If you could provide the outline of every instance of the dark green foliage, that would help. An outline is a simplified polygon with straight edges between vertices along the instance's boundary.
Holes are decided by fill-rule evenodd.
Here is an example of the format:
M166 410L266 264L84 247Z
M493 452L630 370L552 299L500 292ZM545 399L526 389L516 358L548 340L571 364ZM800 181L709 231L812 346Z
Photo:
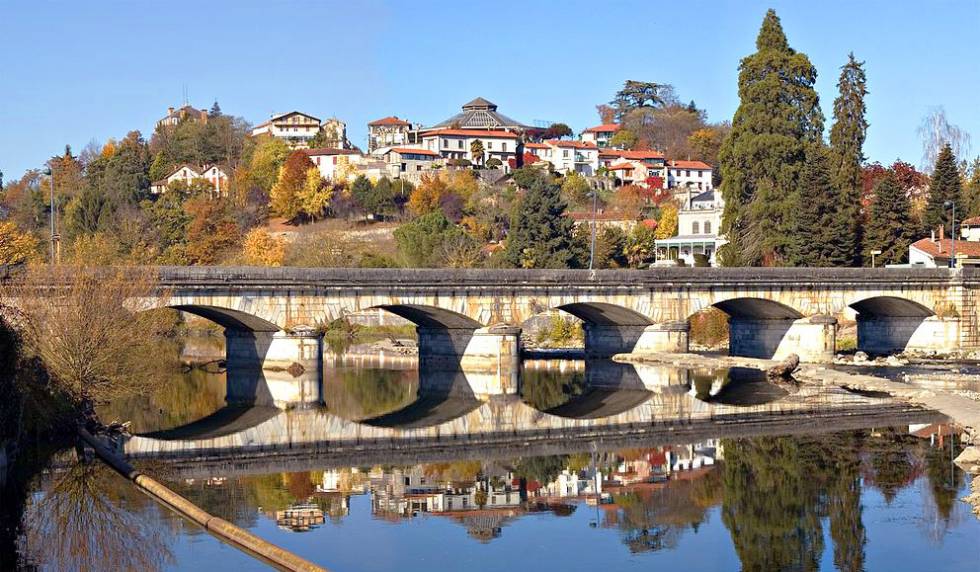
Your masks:
M94 233L100 230L105 230L110 228L114 219L113 207L101 193L90 185L86 185L78 196L70 203L65 211L64 226L68 238Z
M449 221L441 210L436 210L401 226L393 233L400 251L410 267L438 267L442 265L445 253L444 248L453 241L468 238L463 231Z
M963 197L965 217L980 216L980 156L973 160L968 170L969 176L965 183Z
M521 189L530 189L538 180L550 180L550 175L542 169L530 166L525 166L513 171L511 176L514 183Z
M874 188L874 197L868 222L865 228L864 241L865 255L866 261L871 259L870 251L878 249L883 252L877 259L879 264L900 263L907 259L909 245L914 241L916 234L911 217L909 200L892 173L888 172Z
M506 261L512 266L519 268L568 268L575 264L574 238L574 221L565 215L566 205L560 194L560 187L540 177L517 203L512 219L505 252Z
M834 185L839 191L841 216L850 223L849 228L845 228L846 235L842 237L850 246L853 265L861 265L860 239L861 229L860 205L862 189L862 166L865 160L863 148L868 126L865 116L866 110L865 97L868 93L866 86L866 78L862 62L858 62L851 52L847 63L843 66L838 84L839 94L834 103L834 122L830 134L831 156L831 171Z
M110 155L100 157L88 165L86 169L88 184L99 194L107 200L115 211L124 205L135 206L142 200L149 197L150 180L148 176L151 158L147 145L138 131L133 131L115 146L115 151Z
M153 202L144 202L141 206L149 216L149 223L156 232L160 250L163 251L174 246L186 244L186 237L191 218L184 209L184 202L182 194L178 192L168 192Z
M819 145L813 145L808 151L800 176L800 201L796 216L795 247L791 260L794 265L816 267L839 267L852 265L854 257L854 210L845 202L845 198L833 183L827 150Z
M956 205L958 218L962 219L964 212L964 206L961 195L961 183L960 174L956 164L956 158L950 145L946 143L939 153L933 173L930 180L930 188L927 202L923 215L923 230L926 234L942 225L946 230L947 234L952 235L955 231L952 222L952 210L944 205L948 201Z
M615 122L621 122L626 115L633 111L640 109L652 109L660 107L668 103L673 103L675 99L672 86L665 84L627 80L621 90L616 93L615 97L610 103L615 112Z
M730 241L722 258L729 264L746 265L778 265L786 263L794 242L791 235L795 225L793 220L799 176L807 145L821 141L823 117L819 107L819 99L813 87L817 73L807 56L790 48L775 12L770 9L765 18L757 40L758 51L742 60L739 75L739 107L734 117L731 131L724 141L719 155L722 180L722 193L726 202L722 228Z
M358 175L350 186L350 193L354 200L365 212L370 213L373 211L368 206L372 204L371 197L373 186L369 179L363 175Z

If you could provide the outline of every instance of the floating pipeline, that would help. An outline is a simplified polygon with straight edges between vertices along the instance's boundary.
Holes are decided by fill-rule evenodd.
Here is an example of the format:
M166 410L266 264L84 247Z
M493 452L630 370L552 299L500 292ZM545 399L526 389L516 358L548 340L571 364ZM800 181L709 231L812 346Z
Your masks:
M151 477L140 472L107 447L105 443L81 427L78 432L80 437L90 446L102 460L118 473L132 482L144 493L175 512L197 524L213 535L249 554L255 556L283 570L302 572L326 572L325 568L312 563L282 548L266 541L243 529L223 519L213 516Z

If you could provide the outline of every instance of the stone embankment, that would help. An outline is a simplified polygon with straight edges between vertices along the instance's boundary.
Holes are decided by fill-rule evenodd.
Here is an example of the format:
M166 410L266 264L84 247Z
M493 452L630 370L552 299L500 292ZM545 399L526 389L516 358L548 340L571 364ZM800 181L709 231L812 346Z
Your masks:
M794 375L798 382L840 387L850 390L887 393L893 397L937 411L949 417L952 422L963 429L962 441L968 445L955 461L965 471L973 475L972 494L962 500L972 505L976 514L980 518L980 397L977 392L928 387L889 380L882 377L841 371L815 364L803 364ZM627 362L668 364L683 367L705 369L740 367L767 370L777 364L777 361L751 358L713 355L658 353L622 354L615 356L614 360Z

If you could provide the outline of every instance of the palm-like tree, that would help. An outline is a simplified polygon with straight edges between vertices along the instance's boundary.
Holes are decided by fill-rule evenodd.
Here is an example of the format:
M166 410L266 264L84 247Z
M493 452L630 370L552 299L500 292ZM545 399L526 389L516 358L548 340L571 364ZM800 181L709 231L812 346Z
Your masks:
M470 147L471 159L474 164L482 164L484 159L484 153L485 151L481 140L476 139L471 142Z

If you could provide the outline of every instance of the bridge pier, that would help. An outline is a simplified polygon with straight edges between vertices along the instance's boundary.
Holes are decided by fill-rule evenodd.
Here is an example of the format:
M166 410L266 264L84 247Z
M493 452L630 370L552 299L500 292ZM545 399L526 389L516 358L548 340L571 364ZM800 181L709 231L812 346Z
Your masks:
M689 351L689 324L685 321L672 321L649 325L614 325L585 322L583 326L585 335L585 353L588 358L606 358L623 353L685 353Z
M417 328L419 349L419 366L421 371L462 371L474 395L483 398L495 395L510 395L518 393L521 361L520 327L499 325L483 328L472 329L460 328Z
M729 322L730 338L729 355L767 359L782 359L793 353L797 354L803 362L828 363L833 361L836 350L836 341L837 319L826 315L817 315L808 318L796 319L757 319L741 317L732 317Z
M252 405L272 405L283 408L313 406L322 403L322 333L255 332L243 330L227 329L225 333L226 345L227 385L226 400L229 404Z
M857 324L858 349L871 354L890 354L909 350L929 352L949 352L959 349L961 336L961 318L951 317L873 316L865 317L858 313Z

